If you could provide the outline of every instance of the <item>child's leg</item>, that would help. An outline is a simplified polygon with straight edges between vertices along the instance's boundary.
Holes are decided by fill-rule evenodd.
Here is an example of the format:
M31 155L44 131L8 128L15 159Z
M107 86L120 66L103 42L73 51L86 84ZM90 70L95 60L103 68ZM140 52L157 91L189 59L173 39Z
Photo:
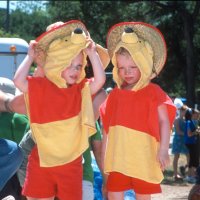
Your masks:
M177 172L178 168L178 162L180 155L181 154L176 153L178 154L174 154L173 164L174 176L175 178L178 177L178 170Z
M124 192L108 192L108 199L111 200L124 200Z
M136 193L135 196L136 196L136 200L151 200L151 195L147 194L140 194Z
M37 198L27 197L27 200L54 200L54 197L48 198Z
M82 193L83 191L82 196L82 200L94 200L94 190L92 182L85 180L83 180L82 183Z

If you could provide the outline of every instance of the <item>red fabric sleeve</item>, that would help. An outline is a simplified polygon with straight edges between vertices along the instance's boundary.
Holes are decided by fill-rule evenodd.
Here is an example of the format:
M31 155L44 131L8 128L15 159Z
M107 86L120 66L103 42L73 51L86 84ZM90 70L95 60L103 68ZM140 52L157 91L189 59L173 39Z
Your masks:
M167 106L168 113L170 125L170 127L171 129L176 115L176 109L175 105L174 105L172 100L170 98L160 87L156 85L157 87L156 93L158 101L158 105L159 105L163 104Z

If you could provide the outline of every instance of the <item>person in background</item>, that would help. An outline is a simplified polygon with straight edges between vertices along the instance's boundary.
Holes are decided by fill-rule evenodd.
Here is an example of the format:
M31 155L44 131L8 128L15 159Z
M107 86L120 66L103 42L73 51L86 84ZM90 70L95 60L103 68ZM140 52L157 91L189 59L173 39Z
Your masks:
M27 115L14 112L14 113L10 110L7 111L9 112L2 112L1 115L0 125L1 129L0 128L1 134L1 138L5 138L9 140L15 141L18 145L21 140L24 134L28 129L29 131L29 126L28 119ZM6 93L11 97L9 98L13 98L16 92L16 89L14 83L9 79L2 77L0 77L0 90Z
M174 98L174 104L176 107L177 108L176 115L177 117L180 113L180 108L184 105L181 99L179 98Z
M185 114L188 107L182 103L182 100L179 104L175 99L174 104L175 104L177 109L177 113L178 113L174 122L174 135L172 143L172 153L174 156L173 161L174 179L176 181L183 180L183 178L178 172L178 161L180 157L180 154L184 154L186 157L186 167L185 165L184 170L185 172L185 168L188 166L189 160L189 153L187 147L185 146L184 139L185 120ZM184 176L183 172L183 169L182 168L182 173Z
M26 131L29 127L28 119L26 115L17 114L12 112L11 108L9 107L9 103L14 97L16 89L13 82L9 79L0 76L0 135L0 199L7 198L5 197L11 198L15 198L16 200L20 200L21 192L21 188L16 174L17 170L22 162L23 154L21 148L19 148L18 144L21 139Z
M163 178L162 172L169 165L170 161L168 152L171 129L176 113L176 109L172 101L168 96L158 85L151 83L151 79L158 75L165 63L167 54L166 45L163 36L157 28L149 24L141 22L123 22L113 26L109 31L107 37L107 46L110 57L114 67L112 73L117 86L110 93L106 101L101 107L100 112L104 130L103 135L102 162L104 172L107 176L107 188L109 200L124 200L124 191L131 189L135 191L135 196L137 200L150 200L152 194L161 192L160 184Z
M196 170L199 165L199 133L198 124L199 114L199 110L195 109L188 108L185 114L185 123L184 138L184 142L187 147L189 152L189 156L188 175L185 179L187 182L191 183L195 183L196 181Z

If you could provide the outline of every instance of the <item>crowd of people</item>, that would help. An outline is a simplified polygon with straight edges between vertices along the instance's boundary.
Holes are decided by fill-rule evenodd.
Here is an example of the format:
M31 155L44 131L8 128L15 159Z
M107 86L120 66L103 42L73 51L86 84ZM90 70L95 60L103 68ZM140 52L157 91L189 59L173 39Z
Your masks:
M175 98L174 103L176 105L177 109L177 114L176 118L174 122L174 135L172 145L172 153L174 156L173 163L174 177L175 181L182 181L184 180L190 183L196 183L196 175L197 177L196 171L199 166L200 152L200 142L199 138L200 130L199 126L200 124L200 111L196 108L191 108L182 102L180 98ZM180 166L179 169L179 174L178 171L178 161L180 157L180 153L186 156L186 162L184 166Z
M174 179L182 178L178 172L178 160L181 152L186 154L188 162L188 178L192 179L195 175L195 170L199 164L199 154L193 154L197 152L198 134L198 111L182 105L178 108L168 95L156 84L151 82L163 69L167 56L166 44L162 33L154 26L141 22L124 22L116 24L109 29L107 37L107 49L94 42L84 24L76 19L68 22L57 22L48 26L43 34L34 40L30 41L27 55L18 68L7 90L0 87L0 116L5 129L1 125L0 144L0 193L2 199L52 200L56 199L63 200L94 200L94 182L91 151L92 151L102 175L103 179L102 195L104 199L115 200L123 200L125 191L134 190L136 200L151 200L151 194L161 193L161 183L163 179L163 172L170 163L169 150L170 134L174 123L175 134L173 147L174 159ZM106 80L105 69L111 60L113 67L112 72L116 87L106 93L103 87ZM13 87L21 92L17 95L9 95L14 93L8 92ZM34 62L36 66L33 76L28 74ZM13 189L10 182L15 177ZM87 74L88 68L93 72ZM16 181L19 187L16 192Z

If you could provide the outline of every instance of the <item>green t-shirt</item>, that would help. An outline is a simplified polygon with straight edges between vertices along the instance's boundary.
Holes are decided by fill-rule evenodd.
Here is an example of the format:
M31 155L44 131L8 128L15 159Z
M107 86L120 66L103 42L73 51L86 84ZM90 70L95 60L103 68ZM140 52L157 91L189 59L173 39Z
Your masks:
M83 180L85 180L89 181L93 183L94 181L94 176L93 169L91 164L92 164L91 150L91 146L83 153L84 162L83 167ZM100 129L98 122L96 122L96 127L97 131L94 135L90 137L89 142L91 144L92 140L101 140L102 138L101 132Z
M29 131L29 124L28 117L25 115L14 113L0 112L0 138L8 139L13 141L19 144L19 143L26 132L28 129Z

